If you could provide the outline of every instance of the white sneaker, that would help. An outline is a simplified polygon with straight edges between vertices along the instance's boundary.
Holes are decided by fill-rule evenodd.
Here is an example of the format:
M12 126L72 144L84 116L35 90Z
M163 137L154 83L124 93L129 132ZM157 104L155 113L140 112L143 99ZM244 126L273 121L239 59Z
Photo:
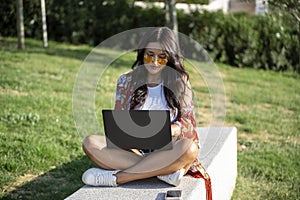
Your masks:
M116 176L113 176L120 170L105 170L97 168L91 168L89 169L83 173L82 177L82 181L87 185L96 186L109 186L113 187L117 186L116 180Z
M184 175L185 169L181 169L173 173L168 175L158 176L156 177L159 179L169 184L174 186L178 186L179 185L181 180Z

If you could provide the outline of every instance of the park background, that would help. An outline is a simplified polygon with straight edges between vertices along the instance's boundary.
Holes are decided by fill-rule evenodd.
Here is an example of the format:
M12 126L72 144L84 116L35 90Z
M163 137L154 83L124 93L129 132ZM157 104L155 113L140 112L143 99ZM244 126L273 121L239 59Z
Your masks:
M0 171L1 199L61 199L69 195L83 185L80 179L82 173L88 168L95 165L86 158L81 149L81 140L76 131L72 114L72 97L73 87L79 67L92 49L102 41L122 31L140 27L170 25L165 16L165 10L159 7L149 6L143 8L134 5L134 1L127 0L113 1L82 0L46 1L47 28L49 43L47 48L43 48L43 41L40 1L34 0L23 0L25 40L24 50L18 49L17 18L16 1L3 0L0 7L0 96L0 147ZM177 10L178 31L187 35L200 43L216 63L222 76L226 92L226 103L227 113L225 121L226 125L238 127L238 174L236 187L232 199L299 199L300 178L299 143L300 119L299 77L300 69L300 44L299 3L295 0L269 1L267 13L261 14L238 12L232 13L214 12L194 10L187 13L181 10ZM96 93L109 95L114 89L117 76L130 69L135 56L128 54L115 61L105 74L108 84L104 87L99 87ZM196 72L190 67L191 81L196 94L203 100L197 122L200 127L209 125L211 105L208 96L209 92L204 81L195 79ZM200 1L183 1L190 4ZM113 54L118 52L105 52Z

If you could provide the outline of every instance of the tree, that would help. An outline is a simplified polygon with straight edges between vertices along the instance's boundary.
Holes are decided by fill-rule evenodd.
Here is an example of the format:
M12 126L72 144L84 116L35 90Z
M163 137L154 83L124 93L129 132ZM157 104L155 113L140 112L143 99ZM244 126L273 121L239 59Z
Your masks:
M177 14L176 9L176 0L165 0L166 14L166 18L167 26L170 28L176 33L178 32Z
M185 3L189 4L193 3L202 4L208 4L209 2L209 0L172 0L145 0L148 2L160 2L164 1L165 5L165 12L166 20L167 24L165 24L175 32L177 33L178 31L177 15L176 6L176 2L181 3Z
M17 0L17 24L18 40L18 48L21 50L25 49L25 40L24 25L23 8L23 0Z
M291 15L292 15L292 17L300 23L300 1L298 0L264 0L264 3L279 9L285 11Z
M43 39L43 47L48 47L48 43L47 28L46 19L46 15L45 0L41 0L41 9L42 19L42 23Z

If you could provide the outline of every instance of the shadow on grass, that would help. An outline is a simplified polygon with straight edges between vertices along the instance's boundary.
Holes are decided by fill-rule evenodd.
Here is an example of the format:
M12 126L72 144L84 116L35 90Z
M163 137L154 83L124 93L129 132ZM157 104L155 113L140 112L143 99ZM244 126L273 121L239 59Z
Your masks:
M51 41L48 48L43 48L41 42L36 40L30 39L26 39L26 46L25 50L17 50L17 42L16 38L0 38L0 51L3 50L11 52L22 52L32 54L43 54L51 56L74 59L82 61L82 62L92 53L93 56L89 58L88 62L93 62L97 63L101 59L113 61L113 65L117 68L127 66L129 70L134 62L135 57L132 59L120 59L114 60L123 54L121 52L120 55L114 55L113 50L112 52L104 50L96 51L94 49L95 47L84 45L74 45L70 44L58 43ZM111 49L107 46L108 50ZM114 51L117 52L119 51Z
M18 50L17 46L18 46L16 38L0 38L0 50L2 49L6 51L16 52L37 53L45 54L54 56L58 56L75 59L84 60L88 54L89 54L93 47L83 46L79 46L68 44L67 44L52 42L49 43L49 47L45 48L42 47L42 43L39 41L31 39L27 39L26 41L25 48L24 50ZM73 48L68 48L71 47Z
M97 166L89 160L86 156L82 156L77 159L70 162L62 165L45 173L30 181L17 188L3 197L2 200L17 199L43 199L43 200L63 199L67 197L84 185L81 180L81 176L84 171L91 167Z

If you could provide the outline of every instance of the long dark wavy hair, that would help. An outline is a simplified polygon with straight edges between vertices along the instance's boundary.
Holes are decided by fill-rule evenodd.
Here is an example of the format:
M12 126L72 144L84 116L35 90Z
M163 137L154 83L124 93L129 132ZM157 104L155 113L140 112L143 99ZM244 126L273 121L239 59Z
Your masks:
M168 61L166 65L168 66L162 70L161 74L163 82L165 98L168 106L173 110L178 109L177 117L180 118L181 116L181 104L184 97L187 82L189 78L189 74L187 72L184 67L183 61L183 57L180 50L177 38L173 31L166 27L160 27L146 33L142 38L139 44L137 52L137 56L136 60L132 66L133 72L132 79L134 92L133 93L130 104L130 109L134 109L138 105L143 105L147 96L148 91L147 86L147 71L144 65L144 58L145 48L148 43L155 42L159 42L162 48L167 55Z

